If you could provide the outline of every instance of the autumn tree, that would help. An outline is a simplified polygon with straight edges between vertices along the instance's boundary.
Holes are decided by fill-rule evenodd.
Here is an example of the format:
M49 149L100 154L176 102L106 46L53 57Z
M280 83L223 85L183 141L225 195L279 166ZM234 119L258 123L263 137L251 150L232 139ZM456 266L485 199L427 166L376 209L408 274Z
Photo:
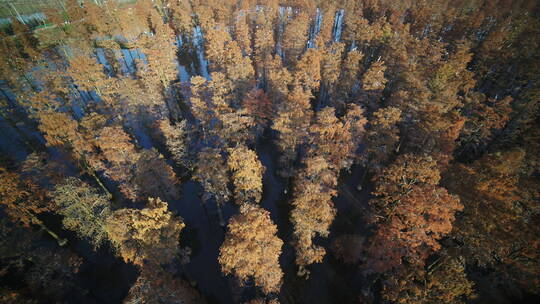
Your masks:
M55 239L62 247L67 241L62 239L54 232L50 229L45 224L38 216L44 212L53 211L55 206L48 201L45 191L41 189L31 180L23 178L19 173L8 170L4 167L0 167L0 204L4 206L4 211L11 220L21 224L25 227L29 227L33 225L39 226Z
M401 268L404 258L409 264L423 266L426 258L433 252L438 251L441 247L438 241L452 230L455 212L463 210L463 206L457 196L449 194L445 188L438 186L440 175L435 161L427 156L420 156L409 154L403 154L398 157L395 162L386 168L374 178L376 186L374 193L378 197L370 202L379 220L379 224L367 250L368 254L367 271L384 272Z
M379 170L394 152L398 146L399 136L399 129L397 125L401 120L401 110L394 107L388 107L386 108L382 108L375 112L365 135L366 147L364 154L365 161L370 170Z
M91 130L90 136L85 137L79 130L79 123L67 114L62 112L51 112L47 111L38 113L40 122L38 129L45 134L46 145L59 148L69 153L82 171L87 173L92 176L102 189L110 196L110 192L96 171L101 169L101 164L99 160L99 156L95 150L95 144L93 140L88 140L94 137L97 130Z
M106 219L104 228L112 243L117 249L121 257L127 262L131 262L141 267L147 264L154 264L156 265L170 263L176 256L178 252L178 243L180 232L185 226L181 218L174 216L172 212L168 211L168 204L162 201L158 198L149 198L146 207L142 209L120 209L115 211Z
M207 87L207 83L205 78L199 76L195 76L191 78L191 95L190 100L191 110L194 116L198 121L200 125L205 136L213 128L212 118L215 117L214 110L211 104L211 98L210 93Z
M343 43L336 42L338 43L332 43L329 47L325 48L322 55L321 66L321 80L322 86L321 91L319 97L323 105L327 104L326 98L333 98L335 95L335 89L340 75L340 71L342 56L345 46Z
M304 55L299 59L295 66L295 69L293 74L294 78L294 84L302 87L309 95L320 88L321 74L321 65L322 55L320 50L312 49L308 49Z
M98 63L96 58L83 54L78 54L69 58L69 67L66 74L69 75L80 89L86 91L94 91L101 95L108 90L112 82L104 72L104 68L102 64Z
M294 187L294 195L292 203L293 207L290 216L291 221L294 227L294 245L296 252L296 263L300 269L298 275L310 275L305 267L314 263L321 263L325 254L325 248L314 244L313 240L316 236L327 237L329 233L329 229L335 217L336 211L333 205L332 199L336 194L337 178L336 174L330 167L327 161L321 156L304 159L304 166L295 178Z
M257 79L262 79L265 84L268 78L267 63L268 58L271 58L271 55L275 48L275 44L272 20L269 12L263 10L257 12L255 19L255 25L253 43L253 56Z
M365 244L365 237L355 234L347 234L338 236L332 244L332 251L335 256L340 260L347 264L355 264L359 262L362 257L363 252Z
M219 25L214 28L210 29L206 36L206 52L212 68L213 72L220 72L226 75L228 79L232 80L234 82L234 86L242 92L245 90L251 80L253 80L254 72L251 60L248 56L243 56L239 43L243 43L240 41L234 41L229 33L224 27L223 25Z
M104 161L99 164L104 171L106 176L117 182L122 193L129 199L136 200L138 196L137 190L134 184L130 181L135 163L138 161L140 156L135 147L130 136L119 126L112 126L101 129L98 139L96 143L100 150Z
M309 94L304 91L301 87L296 86L289 94L285 103L278 110L278 114L273 123L273 129L278 131L278 139L277 143L282 153L280 157L280 162L282 170L281 174L288 177L292 176L291 168L291 164L296 160L299 147L305 140L307 136L307 129L310 123L312 115L311 106L309 100Z
M25 160L20 164L19 171L24 180L27 180L43 189L49 189L54 185L62 182L68 170L68 165L64 162L62 158L56 158L44 152L39 153L33 153L27 156ZM38 193L38 190L33 192Z
M524 167L529 156L525 151L519 148L514 148L506 151L486 154L481 158L469 165L457 164L449 170L445 183L452 192L459 194L465 207L463 214L456 222L453 237L463 244L462 251L469 263L483 267L493 267L497 270L491 280L504 282L504 286L517 286L533 291L538 290L537 284L540 272L538 260L536 236L538 232L537 226L530 226L538 220L538 215L535 211L535 199L538 195L538 179L529 175L534 171L528 170Z
M231 218L227 227L227 231L224 242L220 248L220 254L218 259L222 269L225 274L234 274L244 285L249 279L253 279L256 286L260 287L265 294L279 292L282 282L283 273L279 264L279 258L283 241L276 236L277 228L270 218L269 212L253 204L243 204L240 209L240 214L236 215Z
M307 47L308 34L309 26L309 16L306 11L302 11L295 16L286 24L282 42L283 52L285 55L285 60L287 64L291 64L295 62L302 53Z
M504 128L510 119L512 98L508 97L498 100L490 99L486 100L484 95L471 96L471 104L466 108L470 108L470 116L467 120L464 125L459 139L461 144L460 151L462 154L469 153L477 153L490 142L496 133Z
M353 49L347 53L346 57L343 62L339 71L340 73L338 83L337 95L338 100L332 100L335 107L343 108L343 103L349 102L350 98L355 95L356 92L358 92L360 80L360 76L362 72L362 64L361 60L363 59L364 55L363 53L355 49Z
M57 185L52 195L54 201L58 209L58 213L64 216L62 221L63 225L66 229L74 231L80 237L86 239L95 247L100 247L107 239L107 234L105 226L106 220L110 213L110 201L103 195L99 193L89 185L76 178L71 177L66 179L63 184Z
M249 116L253 118L258 133L262 133L269 124L274 114L274 103L263 90L255 88L248 92L242 101L242 106L246 111Z
M219 149L205 148L199 152L195 170L193 178L197 181L201 183L204 189L204 193L202 197L203 202L213 198L216 202L218 206L218 212L220 223L223 227L225 224L221 212L220 206L230 199L231 195L228 185L229 179L227 165Z
M382 95L382 91L383 91L388 80L386 79L384 74L386 70L386 67L384 61L375 61L366 71L362 77L362 89L366 92L367 104L372 108L378 108L378 104Z
M170 13L170 22L175 30L176 34L181 33L185 35L190 35L193 29L194 21L192 17L193 11L191 4L187 1L168 1L167 5Z
M277 103L281 103L287 96L289 92L289 85L293 83L293 76L286 67L284 67L280 56L274 55L276 56L269 56L264 60L267 60L266 65L267 65L266 86L269 93L269 97Z
M254 138L253 129L255 125L254 119L248 113L246 109L240 109L235 111L225 114L220 117L220 121L221 125L215 130L221 133L220 134L225 146L231 147L241 143L251 143Z
M182 120L174 125L171 124L169 120L159 120L157 123L157 127L161 132L168 150L171 154L173 159L176 164L182 166L189 169L194 161L191 157L188 145L189 143L189 128L186 120Z
M3 217L0 221L0 259L2 260L0 277L5 280L14 275L19 278L16 290L26 295L41 299L45 298L57 300L64 298L69 293L77 288L75 279L82 263L82 258L69 249L51 245L51 243L44 239L42 233L16 224L9 223ZM0 294L0 301L7 303L39 303L39 301L24 301L14 290L12 295ZM1 293L5 290L3 286Z
M251 33L249 25L249 17L248 13L244 12L239 12L235 18L234 31L234 37L236 41L237 41L241 51L244 56L251 56L252 51L251 42Z
M320 155L326 160L331 168L337 172L344 168L348 168L351 166L363 135L365 120L362 115L363 113L362 109L356 105L351 105L347 114L343 119L338 119L335 115L333 108L327 107L318 112L313 123L309 129L310 134L309 139L310 146L309 151L310 155Z
M262 184L262 177L265 169L259 160L255 151L249 149L245 146L237 146L237 147L229 149L229 156L227 162L229 169L232 173L232 177L235 189L235 195L237 204L250 203L258 203L261 199L263 185Z
M145 199L149 197L153 197L171 200L175 200L179 198L178 185L179 181L175 173L164 157L155 149L150 149L148 150L143 150L139 153L139 157L137 161L134 165L134 169L132 175L132 181L140 198Z
M0 167L0 178L1 182L0 192L2 199L1 203L5 206L5 211L10 218L14 221L19 222L25 226L41 223L37 216L39 214L54 209L45 201L45 193L30 181L21 179L23 178L18 173L10 171L4 167Z
M124 304L149 303L158 303L171 304L180 302L187 304L193 304L206 303L203 297L187 282L179 278L173 276L159 267L154 265L144 265L139 276L130 289L127 296L123 301Z
M389 277L384 283L382 295L384 301L395 303L433 303L437 302L452 303L463 303L466 299L470 300L475 298L475 284L469 278L465 270L465 261L463 257L459 256L451 256L444 254L434 263L425 268L414 267L411 269Z

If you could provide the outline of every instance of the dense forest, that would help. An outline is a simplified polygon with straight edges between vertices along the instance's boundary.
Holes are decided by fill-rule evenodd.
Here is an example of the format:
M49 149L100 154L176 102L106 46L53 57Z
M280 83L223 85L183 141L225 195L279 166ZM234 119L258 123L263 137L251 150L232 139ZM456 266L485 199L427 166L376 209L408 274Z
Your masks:
M540 2L534 0L141 0L61 0L44 2L38 19L25 18L9 0L13 15L0 28L0 303L186 303L285 303L539 303L540 295Z

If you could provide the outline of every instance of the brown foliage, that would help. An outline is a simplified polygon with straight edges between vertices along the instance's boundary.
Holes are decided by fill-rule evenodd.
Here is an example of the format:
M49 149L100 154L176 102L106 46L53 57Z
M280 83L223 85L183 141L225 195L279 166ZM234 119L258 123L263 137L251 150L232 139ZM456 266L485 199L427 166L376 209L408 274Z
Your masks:
M363 85L363 89L367 91L382 91L385 87L387 80L384 75L386 67L383 61L375 61L370 67L364 74L362 80Z
M294 16L291 20L285 27L285 31L283 35L283 47L287 63L294 63L298 58L304 49L307 43L308 36L309 22L309 16L305 11L301 11L298 15Z
M332 197L336 195L337 176L323 157L319 156L305 159L305 167L300 171L295 180L294 191L294 197L292 203L294 207L291 213L290 217L294 227L294 236L295 240L294 244L296 251L296 263L300 268L299 275L308 274L310 273L303 268L313 263L321 263L325 254L325 249L320 246L313 244L313 237L318 236L327 237L329 233L329 229L334 219L336 212L333 206Z
M161 154L155 149L141 151L133 172L132 175L132 183L135 185L139 198L145 199L149 197L153 197L171 200L176 200L179 196L177 185L179 181L175 173L172 168Z
M522 149L513 149L508 151L487 154L470 165L457 164L449 170L449 174L445 179L445 183L451 191L459 194L465 207L463 214L456 223L454 237L464 244L463 251L468 260L479 265L496 267L499 278L490 278L496 281L501 281L505 286L516 284L530 291L537 291L540 274L537 235L538 210L537 203L539 182L525 170L524 161L528 155Z
M268 126L273 115L274 110L274 106L273 102L263 90L255 88L250 91L246 95L242 102L242 106L253 119L258 128L262 130Z
M171 262L176 256L178 252L178 243L180 232L185 226L181 218L175 216L167 209L169 205L158 198L149 198L146 208L142 209L122 209L114 211L111 216L107 219L105 228L110 239L113 244L118 250L121 257L127 262L131 262L139 266L143 266L146 264L153 264L157 265Z
M394 107L389 107L385 108L382 108L374 113L365 137L366 143L366 148L364 154L368 167L372 170L378 170L387 161L394 151L399 141L399 130L397 125L401 120L401 110Z
M414 268L409 271L404 271L390 277L384 282L382 294L384 300L393 303L401 303L406 304L411 303L450 303L455 304L464 303L466 299L472 299L475 297L474 284L468 277L465 271L465 262L463 257L442 256L425 270L421 268Z
M241 205L240 214L234 216L230 219L225 240L220 249L219 261L223 272L227 274L233 273L243 284L251 277L254 281L256 286L259 286L265 294L275 292L279 292L282 282L283 275L279 263L279 257L283 243L276 235L277 228L270 218L269 212L254 205L250 204Z
M6 206L4 210L12 221L19 222L23 225L28 227L32 224L38 224L42 222L36 216L41 213L55 208L46 200L44 191L38 188L31 180L23 179L19 173L10 171L0 166L0 204Z
M317 112L314 123L310 126L309 131L310 132L309 141L310 146L309 153L313 155L321 155L337 173L344 168L349 168L352 164L356 151L363 137L364 125L367 121L362 117L363 111L358 105L350 105L348 110L346 116L341 119L336 118L333 108L329 107L323 109Z
M123 301L123 304L154 303L172 304L176 303L191 304L202 304L206 303L205 299L187 282L179 278L174 277L167 272L163 270L158 266L152 265L146 265L141 268L141 273L134 284L130 289L127 296Z
M308 134L307 131L311 120L312 114L311 106L309 100L309 94L297 85L289 94L286 101L278 111L278 115L273 123L273 129L279 132L278 146L283 153L280 158L284 176L291 176L290 168L290 164L296 159L299 145L304 142Z
M205 190L205 194L203 197L203 201L205 201L212 197L215 199L218 204L222 204L229 200L231 195L230 191L228 188L229 177L227 173L227 167L219 149L204 148L198 155L198 158L193 178L202 184Z
M424 261L431 253L440 249L439 239L451 231L455 212L464 209L458 197L448 193L445 188L437 186L440 180L440 176L436 162L429 157L424 157L408 154L398 156L394 163L375 177L376 188L374 193L378 198L369 202L377 209L377 216L382 219L367 251L369 256L367 266L369 271L384 272L401 267L403 257L409 263L415 265L423 265Z
M257 203L260 201L262 193L262 177L265 169L259 160L255 151L253 151L244 146L237 146L237 147L229 149L229 156L227 161L229 169L232 173L233 182L235 187L235 191L236 203L240 205L246 203Z

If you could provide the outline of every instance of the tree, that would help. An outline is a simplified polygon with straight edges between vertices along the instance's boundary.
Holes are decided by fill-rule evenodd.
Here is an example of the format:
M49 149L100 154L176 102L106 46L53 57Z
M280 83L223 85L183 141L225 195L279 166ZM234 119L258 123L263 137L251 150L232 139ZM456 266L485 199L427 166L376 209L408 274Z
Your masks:
M2 199L0 203L5 206L5 211L10 218L15 222L19 222L28 228L31 224L41 224L41 222L37 216L41 213L53 210L52 206L45 200L45 193L29 180L23 180L19 174L15 172L12 172L3 167L0 167L0 195Z
M504 128L510 119L510 115L512 111L511 104L513 100L509 96L499 100L485 100L485 96L478 94L481 96L474 96L472 103L468 108L472 108L470 116L465 123L459 140L461 144L460 152L464 153L478 153L477 151L489 144L496 132ZM474 100L477 98L481 100Z
M0 204L6 207L4 210L8 217L14 222L22 224L25 227L29 227L32 225L37 225L40 227L56 240L60 246L66 245L66 240L61 238L54 232L50 229L45 224L38 216L42 213L55 210L55 206L51 205L47 199L45 191L41 189L31 180L26 178L22 178L19 173L10 171L5 168L0 166L0 198L1 196Z
M339 76L340 76L340 70L342 58L342 54L344 50L345 46L343 43L337 42L336 43L332 43L329 47L325 48L322 55L321 66L321 76L322 88L320 94L320 98L323 104L327 103L325 100L326 96L333 99L335 90Z
M337 178L335 173L323 157L318 156L304 159L305 167L303 167L296 177L294 185L294 195L292 203L293 207L290 216L291 221L294 227L294 245L296 252L296 263L300 269L298 274L309 276L309 272L304 267L314 263L321 263L325 254L325 249L312 243L315 236L327 237L329 233L329 228L333 221L336 214L336 210L333 206L332 198L336 195Z
M157 11L152 9L143 13L148 14L149 25L153 33L151 37L147 36L143 36L141 43L147 57L148 66L150 77L156 77L162 86L162 89L166 89L172 80L176 79L177 72L176 65L177 58L174 46L175 36L173 31L168 24L163 23L162 17L158 15Z
M265 169L259 160L255 151L250 150L245 146L236 146L238 147L228 149L229 155L227 162L229 169L232 173L233 182L235 187L236 202L240 205L246 203L258 203L261 199L263 185L262 184L262 177Z
M25 295L33 295L37 298L45 298L59 301L70 292L77 290L74 280L83 260L69 249L55 246L46 240L40 232L15 224L8 223L4 217L0 221L0 258L2 262L0 277L5 280L12 276L18 276L16 289ZM11 295L0 294L0 300L4 303L40 303L38 302L24 302L16 292ZM0 293L4 292L3 287Z
M274 103L263 90L255 88L247 93L242 102L242 106L246 111L249 116L253 118L253 120L256 125L258 133L262 133L269 124L274 114Z
M426 258L432 253L440 249L439 240L451 231L455 213L464 209L458 197L448 193L445 188L438 186L440 175L436 162L429 157L407 154L399 156L392 165L385 169L374 178L376 186L374 193L378 197L370 201L379 220L379 224L367 250L368 254L367 270L381 273L402 268L402 259L406 259L409 264L423 266Z
M52 195L54 201L58 208L57 212L64 217L62 221L63 225L66 229L74 231L80 237L86 239L96 248L101 246L107 239L107 233L105 227L106 219L110 213L110 202L104 195L100 194L93 188L89 185L76 178L71 177L66 179L63 184L57 185Z
M384 283L382 295L385 301L395 303L434 303L438 302L451 303L464 303L466 299L470 300L475 298L474 284L468 277L465 271L464 257L444 255L439 257L437 261L428 267L424 268L414 267L410 270L402 272L398 274L390 276Z
M283 35L283 39L282 44L287 64L291 64L295 62L305 49L307 47L307 43L309 26L309 16L305 11L300 11L300 13L292 18L285 26L285 31Z
M199 152L193 179L201 183L204 189L204 193L202 197L203 203L212 198L216 201L218 208L218 214L221 226L225 225L221 212L221 205L230 200L231 194L228 187L229 179L227 172L227 166L219 149L205 148Z
M444 181L449 190L459 195L465 207L462 215L457 220L452 235L455 240L463 245L461 251L470 264L495 270L489 278L492 282L498 282L507 288L519 288L533 292L537 292L540 273L537 239L538 226L530 224L538 222L537 205L539 180L531 174L535 171L526 169L529 157L536 157L536 152L529 156L522 148L513 148L502 152L489 153L469 165L463 164L456 164L450 169Z
M169 120L164 119L158 121L157 126L161 132L165 140L165 143L169 152L172 156L172 158L176 164L182 166L186 168L190 168L193 162L190 156L190 152L188 148L189 139L188 136L188 126L186 120L181 121L172 126Z
M295 67L294 76L294 83L301 86L307 93L311 94L313 90L318 90L320 86L321 76L321 64L322 56L321 51L314 49L308 49L306 52L297 63Z
M340 236L336 238L332 245L332 250L335 256L340 260L347 264L355 264L359 262L362 256L365 244L365 238L359 235L353 234L346 234Z
M363 135L363 127L365 120L362 116L362 109L355 105L351 106L345 117L341 120L336 117L334 113L334 109L330 107L325 108L318 112L313 123L309 129L310 134L309 138L310 150L311 155L318 155L323 156L333 170L337 172L344 168L349 168L352 164L355 154Z
M85 140L85 137L78 130L79 124L72 118L68 114L60 112L47 112L38 112L40 123L38 127L40 131L44 133L46 145L60 148L69 153L83 171L91 175L94 179L107 194L111 196L110 192L105 186L96 172L102 165L99 160L99 157L95 151L95 144L93 140ZM90 134L86 134L86 139L94 138L94 129Z
M286 67L283 67L281 57L276 55L274 56L269 56L265 58L267 66L267 85L269 96L272 100L276 100L276 102L280 102L285 99L289 92L288 86L292 83L293 79L291 74Z
M238 13L235 19L234 32L235 40L238 41L239 46L244 56L251 56L252 51L251 44L251 35L249 25L248 23L249 17L245 12L240 12L242 13Z
M384 61L375 61L369 68L362 76L362 89L372 94L376 98L375 103L379 99L385 86L388 81L384 75L386 68Z
M351 135L352 146L353 148L350 152L350 158L354 158L356 160L359 158L356 150L364 140L366 132L366 125L368 121L365 117L364 109L356 104L349 104L346 111L345 115L342 119L345 127Z
M401 110L394 107L389 107L385 108L382 108L373 113L373 117L370 122L370 126L366 132L365 138L366 144L366 148L364 154L365 161L370 170L379 170L381 166L388 160L397 147L399 139L397 124L401 121Z
M69 58L69 66L67 73L75 82L79 88L85 91L95 91L100 95L104 92L106 92L111 83L108 76L104 72L104 68L94 57L90 57L84 54L79 54Z
M199 76L195 76L191 78L191 98L190 96L191 109L194 116L198 121L202 128L205 135L212 129L212 119L216 116L214 112L215 111L211 105L210 93L207 88L207 83L205 78Z
M106 176L117 182L122 193L129 199L136 200L139 195L135 186L131 181L134 166L139 160L140 156L131 140L130 136L124 132L121 126L104 127L100 132L96 143L100 150L104 161L99 163L100 167L104 170Z
M191 5L188 1L170 1L166 4L168 4L170 12L170 22L177 34L190 35L193 29L194 23L192 16L194 14L193 9Z
M168 211L168 204L162 201L158 198L148 198L148 202L145 209L120 209L113 212L106 220L105 225L105 229L113 245L117 248L120 255L126 262L130 262L142 267L148 264L153 265L157 265L169 263L175 258L178 252L178 242L181 231L185 226L181 218L174 216L172 212Z
M309 94L304 91L301 87L297 86L288 94L286 102L278 109L278 114L273 123L272 128L279 132L277 144L281 151L280 162L282 170L281 175L288 177L292 176L291 165L296 159L298 151L299 145L303 143L307 137L307 129L310 123L312 115L311 106L309 100Z
M206 39L206 43L205 47L206 55L209 61L213 71L223 72L225 68L226 62L225 53L226 45L232 41L232 39L229 33L225 27L221 25L219 25L214 28L210 28L206 33L205 37Z
M373 194L380 196L384 196L387 202L392 203L398 200L401 195L410 192L415 184L426 184L437 185L440 180L440 173L438 169L436 161L431 156L421 156L410 154L403 154L398 156L396 160L391 165L384 169L373 178L376 182L376 186Z
M228 229L224 242L220 248L220 254L218 259L222 269L225 274L234 274L243 284L251 277L254 281L256 286L260 287L265 294L279 292L282 282L283 273L279 264L279 258L283 241L276 236L277 228L270 218L270 213L259 207L252 204L243 204L240 208L240 214L234 216L229 220Z
M141 273L130 289L127 296L123 301L124 304L151 303L173 304L178 303L193 304L206 303L205 299L192 287L185 281L179 278L174 277L166 271L162 270L159 266L150 265L146 265L141 268Z
M224 27L220 25L215 28L209 30L206 36L206 52L213 71L224 73L228 78L234 82L235 87L238 87L241 92L254 76L254 70L249 56L242 56L242 50L239 44L244 42L233 41L229 33Z
M339 102L347 102L351 95L352 97L356 91L357 92L360 80L359 81L359 77L362 72L362 68L361 61L365 55L363 53L355 49L349 51L341 66L339 80L337 84L338 86L338 94L340 99Z
M272 21L268 13L264 11L258 11L255 22L253 49L254 55L254 61L256 73L258 79L263 79L263 83L268 82L267 58L271 57L271 54L275 48L274 34L273 32Z
M132 182L135 186L139 195L139 198L145 199L149 197L153 197L171 200L175 200L179 198L179 195L177 185L179 181L175 173L172 168L161 154L156 149L142 150L135 166L132 177Z

